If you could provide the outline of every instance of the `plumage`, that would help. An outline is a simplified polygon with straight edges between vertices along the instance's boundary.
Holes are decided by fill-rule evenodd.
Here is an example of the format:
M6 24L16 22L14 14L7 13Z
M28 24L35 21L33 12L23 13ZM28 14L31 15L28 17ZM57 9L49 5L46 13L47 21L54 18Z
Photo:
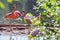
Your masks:
M11 19L15 19L20 16L21 16L21 14L17 9L16 11L12 13L12 12L6 14L4 17L6 20L6 18Z

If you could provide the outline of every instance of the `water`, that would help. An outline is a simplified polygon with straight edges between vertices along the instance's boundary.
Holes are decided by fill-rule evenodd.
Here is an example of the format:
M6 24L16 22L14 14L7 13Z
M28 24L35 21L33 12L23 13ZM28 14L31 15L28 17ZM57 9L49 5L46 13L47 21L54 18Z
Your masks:
M26 34L22 34L20 35L11 35L13 36L5 35L0 35L0 40L10 40L11 37L11 40L28 40L29 39L27 35ZM48 37L41 36L40 37L36 37L31 39L32 40L48 40L47 38ZM55 39L55 35L52 35L50 39L49 40L56 40Z
M28 36L26 35L16 35L14 36L15 35L11 36L11 40L28 40ZM10 36L8 35L2 35L1 37L0 35L0 40L10 40Z

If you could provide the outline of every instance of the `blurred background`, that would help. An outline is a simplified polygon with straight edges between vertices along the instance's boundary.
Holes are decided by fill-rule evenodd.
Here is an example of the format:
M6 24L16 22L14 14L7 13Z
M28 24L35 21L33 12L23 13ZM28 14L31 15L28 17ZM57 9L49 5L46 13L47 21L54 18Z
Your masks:
M13 9L14 4L18 5L17 6L17 10L21 11L24 10L27 12L30 12L35 13L35 10L33 8L34 5L36 5L36 0L0 0L0 11L1 13L0 14L4 14L8 12L11 12Z
M26 13L30 13L29 12L36 16L39 14L37 14L35 9L33 9L34 5L36 5L36 0L0 0L0 19L1 25L3 23L4 19L3 20L4 15L8 13L8 12L12 12L14 9L14 4L16 4L17 8L17 10L22 11L24 10ZM7 20L7 22L8 22L8 21Z

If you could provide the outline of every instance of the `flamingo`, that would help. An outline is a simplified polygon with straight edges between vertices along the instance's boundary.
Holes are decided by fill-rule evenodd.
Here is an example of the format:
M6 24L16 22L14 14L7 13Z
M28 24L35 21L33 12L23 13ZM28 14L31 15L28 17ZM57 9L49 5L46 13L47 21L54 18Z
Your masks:
M14 4L14 11L12 12L7 13L4 17L4 19L9 19L10 21L10 26L11 28L12 21L10 20L13 20L22 15L21 14L17 9L16 11L16 4Z
M4 17L4 19L15 19L19 16L21 16L21 13L17 10L16 9L16 4L14 4L14 11L12 12L7 13Z
M27 16L26 17L26 13L27 12L23 11L21 12L22 16L23 23L25 19L27 22L27 24L31 24L31 17Z
M27 24L31 24L31 20L35 18L37 18L39 20L43 18L41 15L36 16L38 17L32 16L26 16L26 12L24 11L21 12L23 21L24 21L24 18L27 22Z
M16 4L14 4L14 11L12 12L7 13L4 17L4 19L9 19L10 21L10 28L11 32L13 29L11 27L12 21L10 20L14 20L18 17L22 15L21 14L17 9L16 11ZM10 39L11 40L11 36Z

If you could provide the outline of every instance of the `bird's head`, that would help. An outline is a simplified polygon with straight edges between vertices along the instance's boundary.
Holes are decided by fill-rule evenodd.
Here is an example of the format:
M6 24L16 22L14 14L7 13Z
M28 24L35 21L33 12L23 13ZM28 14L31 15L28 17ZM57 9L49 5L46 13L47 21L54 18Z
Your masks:
M21 16L24 17L25 17L26 13L24 10L22 11L21 12Z

